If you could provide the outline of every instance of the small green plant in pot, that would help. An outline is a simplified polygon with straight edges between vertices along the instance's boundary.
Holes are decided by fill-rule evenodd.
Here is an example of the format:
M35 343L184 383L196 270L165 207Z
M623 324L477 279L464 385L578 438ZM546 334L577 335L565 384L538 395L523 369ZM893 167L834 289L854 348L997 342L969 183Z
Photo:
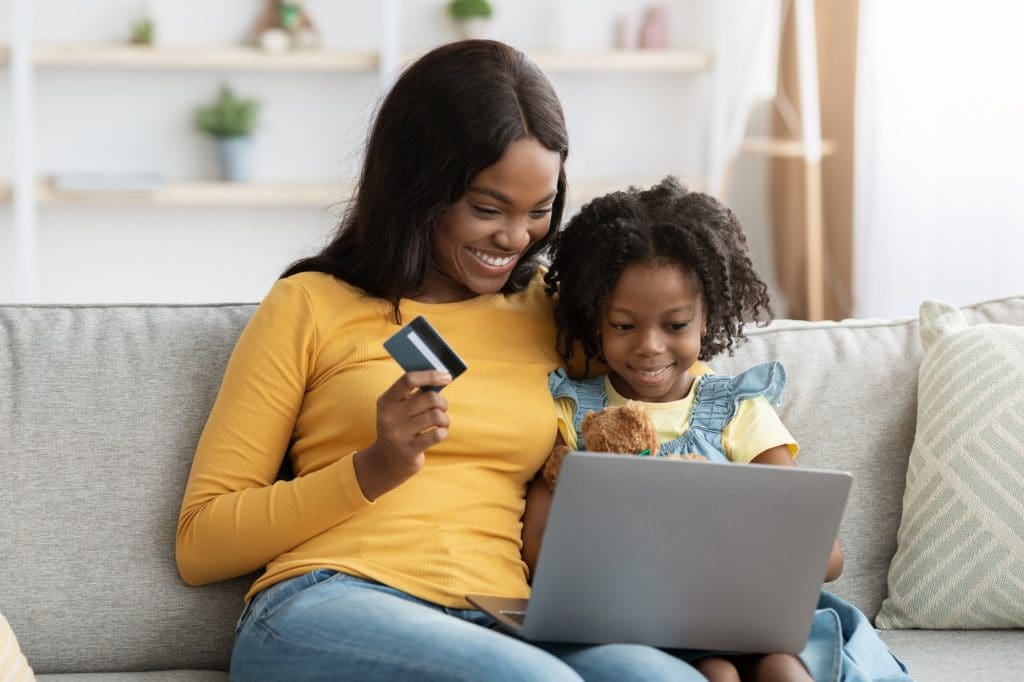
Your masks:
M195 121L198 129L214 138L217 144L217 150L223 179L240 182L249 180L251 173L251 159L252 135L256 127L261 103L254 99L238 97L227 84L221 86L214 102L196 110Z
M138 45L152 45L154 42L154 31L155 29L153 20L147 17L135 22L131 27L131 36L130 43Z
M492 5L486 0L451 0L447 6L448 13L455 25L460 37L464 39L485 37L487 27L493 13Z

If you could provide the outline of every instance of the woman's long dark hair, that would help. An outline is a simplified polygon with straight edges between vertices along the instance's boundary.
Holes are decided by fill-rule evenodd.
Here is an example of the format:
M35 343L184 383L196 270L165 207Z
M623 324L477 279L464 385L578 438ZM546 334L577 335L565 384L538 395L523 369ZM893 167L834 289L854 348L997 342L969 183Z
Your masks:
M523 290L536 273L541 253L560 224L566 197L564 164L568 151L568 138L561 105L549 80L523 53L498 41L470 40L442 45L420 58L402 73L379 108L369 137L361 176L353 199L333 239L318 255L298 260L287 268L282 277L306 271L326 272L391 303L395 322L400 321L399 300L418 290L428 269L432 235L442 213L465 195L474 177L498 161L512 142L533 137L548 149L559 153L562 160L548 233L525 252L502 291L508 293Z

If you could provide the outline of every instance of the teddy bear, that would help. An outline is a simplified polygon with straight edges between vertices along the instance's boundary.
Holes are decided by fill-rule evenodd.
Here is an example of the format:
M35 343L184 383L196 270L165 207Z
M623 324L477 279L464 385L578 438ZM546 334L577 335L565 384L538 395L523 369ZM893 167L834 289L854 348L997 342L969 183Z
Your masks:
M586 414L582 420L581 429L586 450L592 452L605 452L646 456L658 456L659 443L656 429L648 413L638 401L627 401L626 405L609 407ZM566 445L556 445L543 466L542 477L551 489L555 488L562 461L571 451ZM698 460L707 460L704 456L692 453L678 455L666 455L664 458Z

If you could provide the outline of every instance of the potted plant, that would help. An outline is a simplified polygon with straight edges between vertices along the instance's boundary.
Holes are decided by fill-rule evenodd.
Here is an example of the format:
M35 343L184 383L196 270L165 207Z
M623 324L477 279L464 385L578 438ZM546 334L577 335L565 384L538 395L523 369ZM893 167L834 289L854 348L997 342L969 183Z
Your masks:
M217 143L217 151L223 178L229 181L246 181L250 178L252 134L256 126L260 105L256 99L238 97L228 85L224 84L220 87L217 97L213 103L196 110L195 121L199 130L212 136Z
M136 21L131 27L131 34L130 43L138 45L152 45L154 41L154 23L151 18L147 17Z
M460 37L464 39L484 37L486 29L493 12L492 6L488 0L451 0L447 6L448 14L454 22Z

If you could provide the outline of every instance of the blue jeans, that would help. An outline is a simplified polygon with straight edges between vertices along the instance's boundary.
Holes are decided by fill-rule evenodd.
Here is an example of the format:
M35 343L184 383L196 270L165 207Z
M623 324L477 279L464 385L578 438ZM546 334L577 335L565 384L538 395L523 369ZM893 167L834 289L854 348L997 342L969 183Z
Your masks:
M497 630L494 620L480 611L444 608L378 583L323 569L275 584L252 597L239 620L231 665L231 680L238 682L253 680L524 680L550 681L567 680L704 680L696 670L680 659L655 648L633 644L584 645L556 644L532 644Z

